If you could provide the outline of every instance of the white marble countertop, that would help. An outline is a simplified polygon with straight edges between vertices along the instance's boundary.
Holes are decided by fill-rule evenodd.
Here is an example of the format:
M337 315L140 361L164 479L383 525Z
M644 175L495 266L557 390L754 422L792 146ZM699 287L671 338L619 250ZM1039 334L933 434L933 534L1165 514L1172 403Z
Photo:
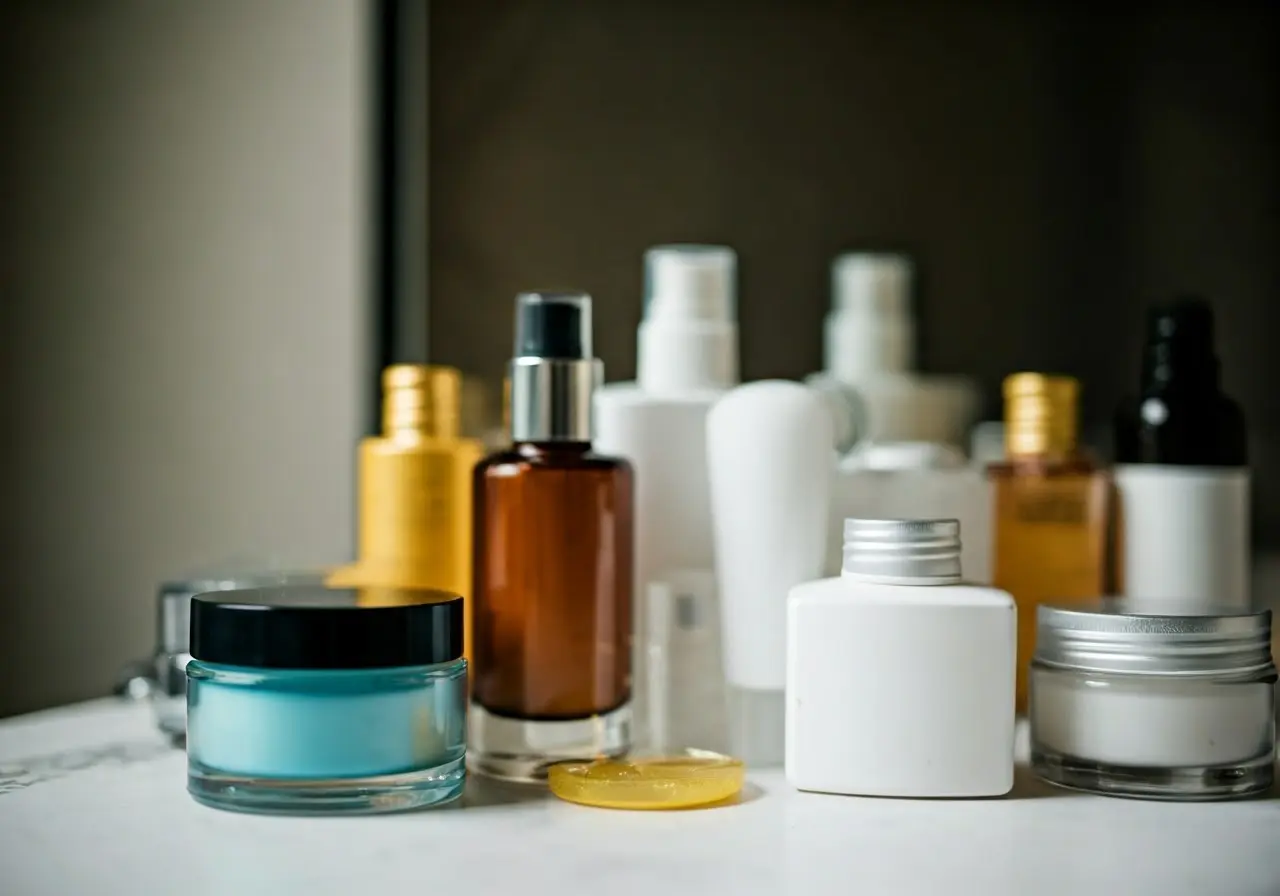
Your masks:
M1047 788L1020 768L1018 786L1009 798L968 801L861 799L796 793L775 770L755 772L739 804L706 810L664 813L589 809L560 802L544 793L472 779L465 800L453 808L396 816L353 818L291 818L239 815L201 807L185 795L185 756L161 743L144 705L101 700L0 722L0 892L6 896L112 894L372 896L376 894L555 894L597 892L611 896L705 894L908 894L923 893L1122 896L1280 894L1280 794L1239 803L1169 804L1094 797Z

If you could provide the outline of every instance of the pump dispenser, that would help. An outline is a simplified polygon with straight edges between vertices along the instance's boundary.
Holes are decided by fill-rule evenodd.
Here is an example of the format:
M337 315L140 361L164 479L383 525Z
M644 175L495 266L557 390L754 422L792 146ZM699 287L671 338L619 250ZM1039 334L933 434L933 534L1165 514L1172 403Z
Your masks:
M910 256L895 253L855 252L838 255L832 266L832 305L824 324L824 371L810 379L832 378L857 388L865 405L867 418L864 437L877 441L922 441L964 445L978 405L977 388L966 377L921 375L916 372L916 332L911 298L915 270Z
M596 446L602 451L628 458L636 471L635 651L633 657L633 700L636 743L641 748L668 751L691 747L724 752L727 747L724 683L720 660L720 635L706 451L706 417L713 403L738 381L735 251L723 246L663 245L645 252L643 318L637 333L637 380L609 384L596 392Z
M738 362L735 296L736 256L732 249L718 246L676 245L650 248L645 255L645 284L644 315L637 334L637 385L651 395L679 394L700 390L724 390L738 381Z
M1118 548L1120 589L1128 597L1183 606L1245 608L1249 607L1249 546L1250 490L1245 421L1240 407L1221 390L1212 307L1202 299L1187 297L1153 307L1148 314L1146 340L1137 395L1121 405L1115 420L1116 485L1120 503Z
M602 374L602 363L592 355L590 297L573 292L531 292L516 298L515 355L510 365L510 447L485 458L475 470L475 645L469 764L480 773L520 781L544 780L551 765L563 761L622 755L630 749L631 691L633 497L631 468L626 461L597 454L592 447L592 395Z

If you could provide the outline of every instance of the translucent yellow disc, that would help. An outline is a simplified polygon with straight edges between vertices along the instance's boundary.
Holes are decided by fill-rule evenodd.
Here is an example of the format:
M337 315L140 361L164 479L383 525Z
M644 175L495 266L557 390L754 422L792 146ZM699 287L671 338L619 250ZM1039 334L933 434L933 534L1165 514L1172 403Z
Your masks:
M551 766L548 777L550 790L561 799L580 804L605 808L655 810L690 808L722 802L734 796L741 790L744 780L744 767L741 760L706 751L690 751L687 755L568 763Z

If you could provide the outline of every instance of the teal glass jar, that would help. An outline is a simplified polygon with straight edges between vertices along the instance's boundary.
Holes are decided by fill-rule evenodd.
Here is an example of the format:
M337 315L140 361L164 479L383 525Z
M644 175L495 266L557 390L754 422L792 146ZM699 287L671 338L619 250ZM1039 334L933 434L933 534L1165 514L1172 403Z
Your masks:
M463 600L439 591L400 591L390 600L381 592L376 607L362 603L360 591L300 585L217 592L196 596L191 603L191 660L188 664L188 790L197 801L223 809L300 814L373 813L406 810L449 802L461 794L465 783L467 671L463 653Z

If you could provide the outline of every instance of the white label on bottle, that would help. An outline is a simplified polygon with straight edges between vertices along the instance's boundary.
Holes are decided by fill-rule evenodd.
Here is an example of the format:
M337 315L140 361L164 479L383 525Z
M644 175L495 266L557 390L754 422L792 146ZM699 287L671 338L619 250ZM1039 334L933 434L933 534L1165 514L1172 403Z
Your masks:
M1187 467L1171 465L1133 464L1116 466L1114 477L1120 504L1119 551L1121 590L1125 597L1179 605L1187 609L1218 607L1249 607L1249 531L1250 527L1249 474L1246 468Z

